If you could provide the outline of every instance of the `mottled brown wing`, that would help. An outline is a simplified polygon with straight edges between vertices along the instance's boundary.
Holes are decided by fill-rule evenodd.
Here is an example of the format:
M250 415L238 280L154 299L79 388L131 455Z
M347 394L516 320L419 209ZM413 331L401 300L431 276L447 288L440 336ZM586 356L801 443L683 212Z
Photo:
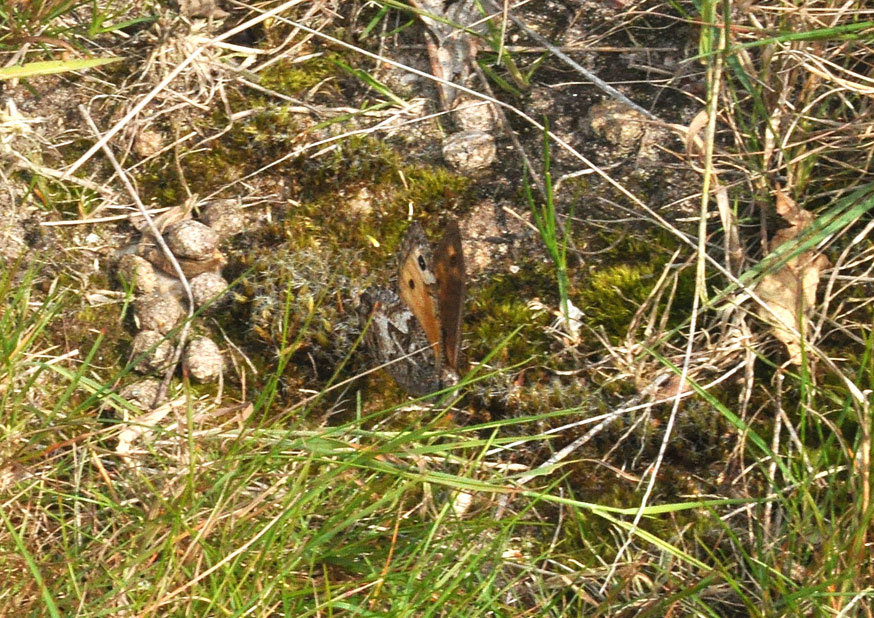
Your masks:
M448 225L435 252L435 273L437 288L437 302L441 328L441 340L447 365L455 371L459 370L460 349L462 341L462 322L465 297L465 267L459 227L457 221L452 220Z
M381 288L371 288L362 295L359 311L362 325L367 327L364 343L373 357L406 392L414 396L421 396L441 388L441 381L435 361L435 355L417 319L407 305L394 292Z

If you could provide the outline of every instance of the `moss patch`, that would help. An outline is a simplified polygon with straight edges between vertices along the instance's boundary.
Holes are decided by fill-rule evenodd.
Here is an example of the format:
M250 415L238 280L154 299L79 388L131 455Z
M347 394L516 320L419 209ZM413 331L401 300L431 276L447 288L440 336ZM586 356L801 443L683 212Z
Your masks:
M613 249L600 257L600 263L592 268L583 283L577 285L579 305L585 313L587 323L594 327L603 327L614 341L624 338L635 314L649 296L660 277L670 255L672 240L656 233L650 242L630 238L616 244ZM690 268L678 273L679 280L667 327L675 326L687 316L694 292L694 273ZM666 308L667 297L659 299L660 308Z

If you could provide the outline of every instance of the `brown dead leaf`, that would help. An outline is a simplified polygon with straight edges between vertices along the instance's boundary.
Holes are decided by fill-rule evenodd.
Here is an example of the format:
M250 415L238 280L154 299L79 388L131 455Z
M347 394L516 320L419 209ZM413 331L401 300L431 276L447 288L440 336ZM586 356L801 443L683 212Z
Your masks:
M709 121L709 117L706 110L701 110L693 119L689 125L685 133L685 144L687 156L695 160L705 152L705 145L703 140L699 134L705 128Z
M791 364L797 365L801 364L801 343L797 335L785 325L792 326L799 333L806 333L807 319L816 300L816 292L822 271L831 265L826 256L816 251L808 250L790 259L779 269L764 276L756 288L756 293L767 306L759 309L760 317L771 326L772 334L787 347ZM778 188L776 200L776 211L791 225L776 233L769 244L769 250L773 251L782 244L796 237L815 220L813 214L800 207Z
M118 435L118 443L116 447L116 452L124 461L130 465L132 461L131 456L136 442L143 437L149 438L158 432L157 428L164 419L176 409L182 409L185 405L185 398L178 398L130 420Z
M777 213L790 223L791 227L780 230L774 236L769 244L769 248L772 252L781 244L786 241L794 238L813 222L814 218L813 214L803 209L799 208L795 202L791 198L778 188L776 192L776 201L775 205Z
M738 233L738 227L735 213L731 207L727 189L721 185L718 175L715 170L711 170L711 182L717 208L721 223L725 232L726 250L734 271L740 267L744 256ZM695 170L704 173L704 169L694 162L697 160L704 160L706 151L705 139L701 135L709 123L709 116L706 110L701 110L693 119L686 129L684 138L686 151Z

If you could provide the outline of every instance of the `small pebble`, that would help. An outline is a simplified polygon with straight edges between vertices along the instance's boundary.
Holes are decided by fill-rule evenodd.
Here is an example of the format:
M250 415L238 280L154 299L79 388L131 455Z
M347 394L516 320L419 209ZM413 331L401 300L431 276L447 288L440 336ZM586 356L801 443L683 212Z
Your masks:
M442 147L444 159L457 170L462 172L478 170L489 166L493 163L496 153L496 146L494 138L491 134L479 131L465 131L450 135L445 139Z
M134 292L138 295L145 295L153 293L158 287L158 281L152 264L147 260L135 254L126 254L119 259L118 272L122 285L133 285Z
M228 262L220 251L216 250L206 259L188 259L173 255L185 275L190 278L202 273L221 270ZM175 278L178 275L174 265L159 248L150 246L144 243L139 249L141 255L162 272Z
M199 337L190 342L183 356L183 367L193 379L202 383L214 381L221 375L223 368L223 359L219 348L211 339L204 337Z
M153 330L142 330L133 339L131 353L131 358L135 361L134 370L143 374L162 371L168 367L173 355L173 345L160 333Z
M375 197L368 187L362 186L356 193L345 201L345 209L349 212L357 216L364 217L371 215L374 211L375 205L377 201Z
M151 409L159 390L160 384L159 380L152 378L147 378L126 386L119 391L119 396L125 399L136 406L144 410L149 410Z
M168 246L177 258L196 260L207 260L213 257L219 244L219 236L215 231L203 223L191 219L187 219L173 224L166 229L165 236Z
M242 209L237 199L222 199L211 202L202 208L200 219L218 234L220 238L225 239L245 231L245 218Z
M133 147L135 153L142 158L147 158L157 153L163 148L165 141L163 136L159 131L152 129L146 129L138 132L134 140Z
M138 327L144 330L153 330L166 335L181 322L186 314L180 302L171 296L162 295L158 293L152 293L136 301L134 309L135 317L138 323Z
M206 272L196 276L190 280L190 286L195 305L198 308L209 303L212 309L219 305L228 287L228 283L221 275L216 272Z
M646 119L641 113L620 102L611 100L591 107L589 111L589 123L592 131L623 152L631 151L644 134L646 126Z
M458 128L463 131L469 131L490 132L495 128L496 120L496 115L491 103L482 100L468 95L460 95L453 103L453 117Z
M215 0L179 0L180 13L187 17L198 17L214 19L222 19L229 16L229 13L220 8Z

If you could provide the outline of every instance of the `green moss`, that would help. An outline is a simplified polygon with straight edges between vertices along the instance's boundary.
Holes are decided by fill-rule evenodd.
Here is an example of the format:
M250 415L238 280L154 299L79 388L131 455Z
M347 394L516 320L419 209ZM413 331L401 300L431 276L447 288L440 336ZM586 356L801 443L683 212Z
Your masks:
M546 304L557 303L553 274L548 263L534 259L521 265L518 273L494 276L485 285L471 289L466 319L469 345L467 352L474 362L490 356L489 365L493 368L506 368L510 371L476 384L473 391L493 416L502 417L541 413L578 406L591 398L591 387L583 380L569 380L560 376L560 372L575 371L581 363L580 349L562 342L549 328L554 316L546 311L536 311L529 307L529 301L539 297ZM518 327L519 332L499 349L495 349ZM510 369L514 364L529 360L522 368ZM591 409L599 407L594 402Z
M324 80L342 73L342 69L333 61L340 56L334 52L312 57L302 62L293 62L289 59L284 59L266 68L261 72L259 82L261 86L291 96L298 97Z
M399 155L386 144L367 136L354 136L337 144L330 154L315 160L306 159L300 162L299 174L294 180L299 195L302 200L316 202L330 194L336 199L338 192L344 195L354 195L359 188L366 186L375 199L383 199L387 197L386 191L399 181L392 178L402 166Z
M499 275L491 279L487 285L476 289L471 295L468 320L473 326L471 339L476 347L472 350L478 358L488 354L511 332L518 327L523 327L523 331L500 350L493 362L499 365L531 357L541 357L547 354L551 341L546 334L546 328L550 320L546 314L535 315L528 306L528 300L545 292L549 283L547 277L534 277L531 268L521 277L528 280L520 282L517 278L527 269L523 269L516 275ZM520 290L525 290L525 294L520 294Z
M118 308L114 303L94 306L84 305L75 310L64 321L63 331L56 334L63 337L66 346L70 349L78 349L81 357L87 356L99 334L103 336L103 340L92 362L103 370L119 371L124 365L126 361L118 342L128 337L127 332L118 315Z
M646 298L655 281L654 268L647 264L618 264L609 268L592 273L585 288L581 293L581 298L586 315L591 324L605 327L609 333L618 336L623 335L640 305Z
M173 156L168 154L151 161L146 165L143 172L136 176L136 181L145 203L154 206L174 206L182 203L184 194L174 170L173 172L169 159Z
M624 337L636 312L649 296L662 273L676 242L662 234L654 233L652 238L626 238L600 257L600 263L592 267L585 281L576 285L579 305L585 313L587 322L590 326L603 327L611 338L619 339ZM694 274L690 268L677 274L680 278L668 326L676 325L686 317L694 292ZM665 308L666 297L659 300L661 308Z
M437 213L450 208L463 199L471 184L470 179L450 171L445 168L427 165L406 166L401 169L409 187L401 193L397 200L396 206L404 207L407 203L412 203L425 212Z
M328 248L299 248L290 242L281 248L267 252L260 251L253 263L253 275L245 286L248 297L247 312L239 318L239 329L249 332L249 336L239 337L252 346L247 350L262 375L269 375L278 363L289 363L283 374L284 387L292 389L315 388L329 378L352 350L359 331L358 319L352 308L352 300L361 290L340 264L355 264L355 257L349 250L338 252Z
M307 161L301 161L303 169L295 173L296 192L300 200L298 208L278 214L288 229L280 234L284 241L299 246L327 246L341 250L349 249L351 244L362 250L363 261L370 264L389 261L406 228L409 205L415 203L416 213L430 220L451 211L462 212L472 200L469 180L442 168L423 163L402 165L399 155L385 144L367 137L350 139L339 145L329 159L314 167ZM379 241L379 247L368 241L368 237ZM344 205L356 204L354 212Z

